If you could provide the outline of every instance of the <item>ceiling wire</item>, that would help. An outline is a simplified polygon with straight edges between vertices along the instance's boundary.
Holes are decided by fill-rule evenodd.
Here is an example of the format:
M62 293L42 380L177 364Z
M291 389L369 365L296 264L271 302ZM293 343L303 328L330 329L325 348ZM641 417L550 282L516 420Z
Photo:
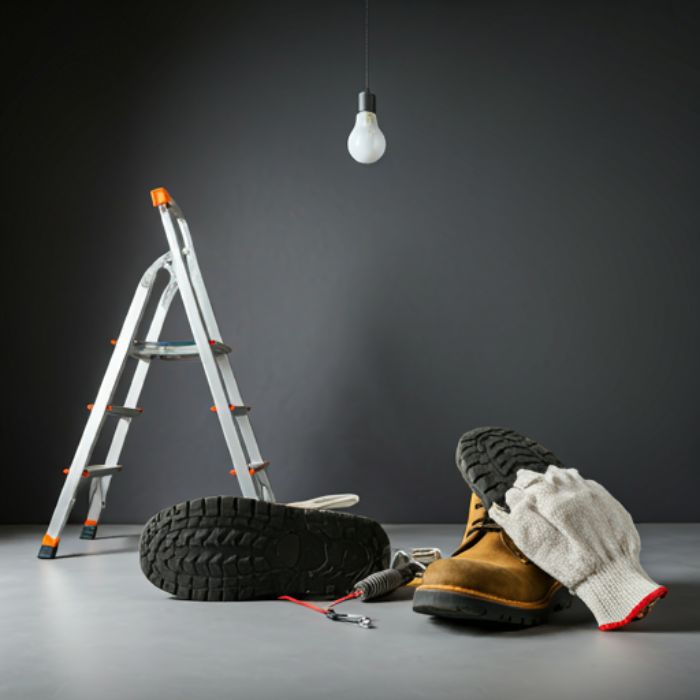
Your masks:
M364 45L365 53L365 91L369 92L370 79L369 56L369 0L365 0L365 24L364 28L365 32L365 47Z

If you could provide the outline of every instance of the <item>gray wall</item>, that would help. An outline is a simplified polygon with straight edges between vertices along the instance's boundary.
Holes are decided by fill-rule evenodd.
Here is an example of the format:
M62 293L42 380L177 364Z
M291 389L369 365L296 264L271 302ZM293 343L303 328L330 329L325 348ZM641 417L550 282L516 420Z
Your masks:
M375 0L373 23L373 85L389 149L378 165L364 168L350 160L345 145L362 79L362 2L181 3L179 11L65 3L12 24L12 65L2 118L5 272L14 282L6 298L7 437L0 516L8 521L47 521L86 417L83 405L93 398L134 287L143 269L165 248L161 225L149 202L149 188L167 186L187 213L225 339L235 347L234 365L280 500L351 490L362 494L361 512L386 521L457 521L464 515L467 492L452 462L460 432L479 425L509 425L546 443L567 462L606 484L640 520L670 521L698 519L698 273L700 67L697 4L689 2L403 2ZM184 498L237 491L200 367L192 362L154 366L142 402L147 412L132 430L106 516L110 522L142 521L157 509ZM165 336L187 337L179 306Z

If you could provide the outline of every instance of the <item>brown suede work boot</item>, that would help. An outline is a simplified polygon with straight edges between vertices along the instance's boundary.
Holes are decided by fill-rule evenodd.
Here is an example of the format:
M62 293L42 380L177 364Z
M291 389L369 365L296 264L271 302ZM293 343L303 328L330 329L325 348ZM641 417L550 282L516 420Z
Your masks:
M438 560L429 565L423 576L422 584L416 589L413 605L414 611L437 616L473 620L485 620L522 625L532 625L544 622L551 611L561 610L571 605L571 595L555 580L528 560L515 546L502 528L492 521L477 496L472 495L467 525L459 549L449 558Z

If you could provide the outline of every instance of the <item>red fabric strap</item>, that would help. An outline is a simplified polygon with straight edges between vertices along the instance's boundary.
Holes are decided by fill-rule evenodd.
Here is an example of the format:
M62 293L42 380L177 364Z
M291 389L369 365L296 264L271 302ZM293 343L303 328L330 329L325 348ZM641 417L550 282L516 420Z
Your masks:
M361 591L356 590L330 603L326 609L308 602L297 599L287 595L279 596L278 600L291 602L315 611L325 615L331 609L336 605L351 599L357 598L361 595Z

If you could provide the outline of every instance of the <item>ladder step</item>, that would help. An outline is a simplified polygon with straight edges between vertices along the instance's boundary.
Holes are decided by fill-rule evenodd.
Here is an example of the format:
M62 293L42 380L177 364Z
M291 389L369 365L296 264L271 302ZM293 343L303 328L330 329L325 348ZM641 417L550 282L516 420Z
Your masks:
M150 359L157 357L163 360L169 360L192 359L199 357L199 352L196 344L194 340L177 341L141 341L135 340L129 354L133 357L140 359ZM219 341L210 340L209 344L214 354L226 354L232 351L231 347Z
M85 468L82 473L82 478L89 478L100 477L116 473L122 470L122 465L92 465ZM63 473L67 475L71 469L68 468L63 469Z
M266 468L270 465L270 461L264 461L262 462L251 463L247 465L249 473L252 477L256 473ZM237 476L236 468L230 470L230 474Z
M106 408L106 414L122 417L132 417L142 414L144 409L139 407L128 407L113 405L109 404ZM94 407L94 403L89 403L86 408L90 411L92 411Z
M229 403L229 409L234 416L240 415L244 415L250 412L251 407L245 405L241 405L237 406ZM210 406L210 411L216 413L218 408L214 405Z

